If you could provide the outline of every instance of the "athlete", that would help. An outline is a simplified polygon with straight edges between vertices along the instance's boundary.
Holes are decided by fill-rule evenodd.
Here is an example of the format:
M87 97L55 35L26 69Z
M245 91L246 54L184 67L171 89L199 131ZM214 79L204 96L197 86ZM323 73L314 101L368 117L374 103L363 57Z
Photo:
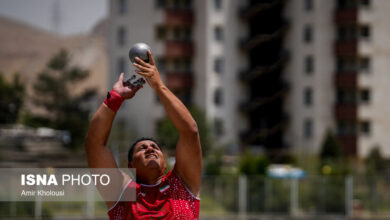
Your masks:
M199 197L202 167L202 155L199 134L197 124L185 106L165 85L161 79L150 50L148 52L150 63L145 62L138 58L133 65L138 69L134 71L145 78L149 85L157 94L169 117L180 134L176 147L174 167L165 175L166 164L159 144L151 138L142 138L138 140L130 147L128 157L128 168L136 168L136 183L128 175L118 171L119 180L110 192L100 192L107 205L110 219L120 220L125 219L199 219ZM133 98L142 85L131 86L123 82L123 72L105 100L94 115L90 123L85 144L89 168L118 168L111 152L106 146L114 118L123 101ZM120 200L131 186L136 188L136 202L129 202ZM114 201L110 201L113 196L118 199Z

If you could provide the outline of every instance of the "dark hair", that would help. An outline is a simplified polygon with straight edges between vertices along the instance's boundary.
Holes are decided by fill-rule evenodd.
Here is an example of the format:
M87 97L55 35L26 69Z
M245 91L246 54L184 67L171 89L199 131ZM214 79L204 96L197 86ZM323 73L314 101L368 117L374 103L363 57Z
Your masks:
M160 149L161 151L161 147L159 143L154 139L150 137L142 137L138 139L130 146L130 148L128 152L128 162L131 162L132 161L132 157L133 155L134 149L137 144L138 143L142 141L149 140L149 141L153 141Z

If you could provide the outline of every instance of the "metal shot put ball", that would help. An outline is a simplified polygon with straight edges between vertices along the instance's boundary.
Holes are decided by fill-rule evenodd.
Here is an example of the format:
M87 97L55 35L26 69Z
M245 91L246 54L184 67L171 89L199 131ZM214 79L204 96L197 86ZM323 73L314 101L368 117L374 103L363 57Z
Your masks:
M135 61L135 57L139 57L141 59L146 62L149 62L149 58L147 52L148 50L152 50L151 49L147 44L143 43L137 43L130 48L129 53L129 58L132 63L136 62Z

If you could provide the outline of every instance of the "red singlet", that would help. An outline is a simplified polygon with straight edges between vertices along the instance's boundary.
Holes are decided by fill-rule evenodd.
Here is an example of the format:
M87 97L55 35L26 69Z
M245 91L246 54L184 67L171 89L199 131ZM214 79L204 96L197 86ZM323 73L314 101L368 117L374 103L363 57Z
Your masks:
M136 202L132 202L118 201L108 212L110 220L149 219L181 219L190 220L199 218L199 199L188 190L181 179L177 176L175 172L171 171L165 176L164 176L161 182L155 185L145 185L136 183L132 181L127 185L127 188L136 186Z

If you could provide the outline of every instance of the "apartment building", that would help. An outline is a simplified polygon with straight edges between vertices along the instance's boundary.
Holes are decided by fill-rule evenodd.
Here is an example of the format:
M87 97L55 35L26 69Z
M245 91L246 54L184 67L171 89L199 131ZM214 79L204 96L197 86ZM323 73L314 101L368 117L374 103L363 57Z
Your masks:
M298 154L305 153L316 154L327 131L333 131L347 151L353 155L366 156L372 147L379 146L385 155L390 155L390 139L386 133L390 124L390 106L386 98L390 52L387 36L390 32L389 18L390 1L382 0L266 0L260 1L208 0L112 0L110 4L110 25L108 48L110 59L110 87L117 79L120 72L131 73L133 69L127 57L128 49L137 42L144 42L150 45L160 71L167 85L187 105L196 105L204 110L211 125L218 144L225 145L233 153L245 147L276 152L285 149L291 149ZM145 87L137 96L120 109L117 120L123 121L127 131L135 136L153 136L158 122L165 114L152 89Z
M390 121L387 116L390 111L388 101L385 97L387 92L386 82L390 79L388 75L389 46L387 37L390 32L390 25L386 24L389 19L388 10L390 6L390 2L383 0L339 0L331 1L309 0L288 1L285 14L290 23L289 33L285 44L290 54L290 58L285 70L285 76L292 90L287 98L285 109L289 114L289 128L285 134L286 142L293 143L296 152L318 152L321 143L327 130L332 130L348 153L352 155L365 156L377 145L386 156L390 155L390 140L386 134Z
M236 13L241 1L217 1L167 0L147 0L143 1L131 0L116 0L110 2L110 29L108 39L108 48L110 59L110 73L109 87L117 80L120 72L132 73L134 69L128 60L127 55L129 48L137 42L144 42L151 46L158 67L163 79L167 85L187 106L195 105L204 110L212 128L214 136L218 143L228 146L231 151L237 151L239 147L239 129L244 126L244 120L237 112L237 100L242 98L242 91L236 73L245 66L245 57L240 54L240 50L237 46L237 40L245 34ZM158 122L165 114L158 99L152 90L146 86L130 102L126 102L118 113L117 120L124 122L125 129L134 136L153 136ZM127 79L131 74L126 74Z

